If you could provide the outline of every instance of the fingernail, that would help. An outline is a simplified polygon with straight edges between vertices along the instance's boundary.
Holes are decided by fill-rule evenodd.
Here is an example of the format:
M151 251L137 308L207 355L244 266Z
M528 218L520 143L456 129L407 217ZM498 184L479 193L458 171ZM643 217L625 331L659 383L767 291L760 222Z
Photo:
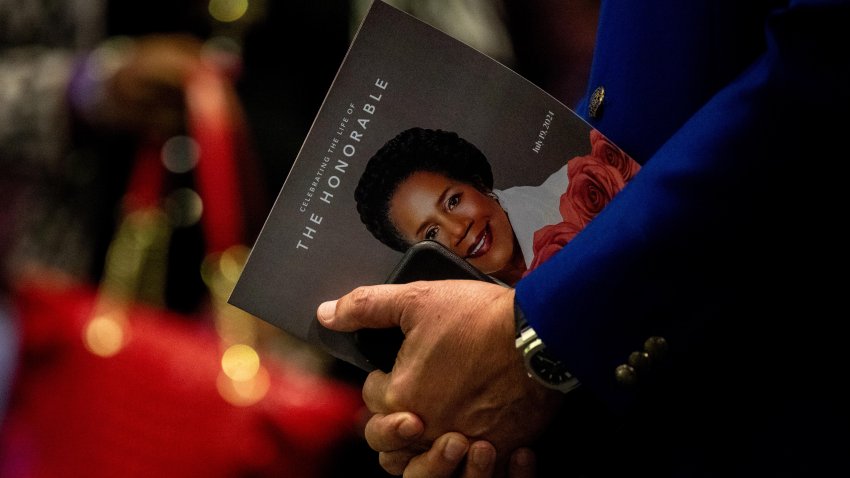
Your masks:
M460 439L452 437L448 439L444 449L443 455L446 460L452 462L459 462L460 460L466 452L467 444Z
M406 416L398 425L398 431L400 435L404 438L412 438L420 433L420 428L418 424L412 419Z
M489 468L495 459L495 453L493 449L488 447L482 447L473 447L470 451L470 456L474 465L481 469Z
M331 323L336 307L337 300L332 301L327 301L320 304L317 310L317 317L322 324L327 324Z

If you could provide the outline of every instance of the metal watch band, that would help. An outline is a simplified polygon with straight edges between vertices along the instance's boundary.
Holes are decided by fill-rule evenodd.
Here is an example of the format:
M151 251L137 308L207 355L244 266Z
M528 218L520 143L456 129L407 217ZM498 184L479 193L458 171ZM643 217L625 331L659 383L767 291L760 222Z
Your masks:
M566 393L580 385L577 379L565 369L562 363L548 354L544 343L537 335L536 331L529 325L517 303L515 301L515 319L516 331L515 346L522 356L528 375L546 387Z

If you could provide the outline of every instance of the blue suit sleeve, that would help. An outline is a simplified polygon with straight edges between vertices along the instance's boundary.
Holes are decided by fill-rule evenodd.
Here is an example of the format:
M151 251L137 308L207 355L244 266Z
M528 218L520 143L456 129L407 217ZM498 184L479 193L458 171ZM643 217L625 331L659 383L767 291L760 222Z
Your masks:
M616 382L614 370L652 334L667 337L672 352L689 349L725 307L737 307L738 294L749 294L748 286L782 269L774 259L781 248L769 242L782 232L782 220L807 206L794 199L794 189L787 181L800 181L790 172L805 157L834 154L836 145L817 140L818 133L841 130L824 118L849 107L847 88L849 82L846 26L850 17L847 2L796 2L765 17L766 50L733 81L722 87L700 108L648 159L640 172L594 221L558 254L517 284L517 302L534 328L555 354L561 357L582 383L614 407L627 406L633 395Z

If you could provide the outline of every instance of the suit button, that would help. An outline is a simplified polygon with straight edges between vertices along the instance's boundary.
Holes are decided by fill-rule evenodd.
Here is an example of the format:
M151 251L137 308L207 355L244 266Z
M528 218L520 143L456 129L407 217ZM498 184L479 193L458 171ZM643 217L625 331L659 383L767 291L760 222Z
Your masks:
M658 336L652 336L647 339L644 344L644 349L651 357L654 360L662 359L666 354L668 348L668 344L665 338Z
M632 366L625 364L620 364L615 370L615 374L616 380L620 383L624 385L634 385L637 381L637 374L635 370Z
M588 107L588 114L590 118L599 118L602 114L602 109L605 96L605 88L602 86L598 86L593 92L590 99Z
M645 351L641 352L635 351L630 354L628 360L628 364L636 370L639 371L647 370L651 364L651 357L649 353Z

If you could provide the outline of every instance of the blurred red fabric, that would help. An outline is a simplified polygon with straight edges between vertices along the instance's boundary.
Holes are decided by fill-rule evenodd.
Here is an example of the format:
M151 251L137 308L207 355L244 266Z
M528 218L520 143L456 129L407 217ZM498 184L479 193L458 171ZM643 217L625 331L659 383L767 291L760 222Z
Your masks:
M225 401L215 385L222 371L219 338L207 322L189 321L171 312L134 304L129 312L128 338L123 348L108 359L91 353L84 345L83 330L91 318L98 293L94 288L77 285L57 286L42 278L38 283L20 285L15 299L22 333L21 358L9 410L0 434L0 476L18 478L61 477L215 477L264 476L321 477L335 449L357 435L358 416L362 406L359 389L264 357L262 362L271 379L265 397L250 406L237 406Z

